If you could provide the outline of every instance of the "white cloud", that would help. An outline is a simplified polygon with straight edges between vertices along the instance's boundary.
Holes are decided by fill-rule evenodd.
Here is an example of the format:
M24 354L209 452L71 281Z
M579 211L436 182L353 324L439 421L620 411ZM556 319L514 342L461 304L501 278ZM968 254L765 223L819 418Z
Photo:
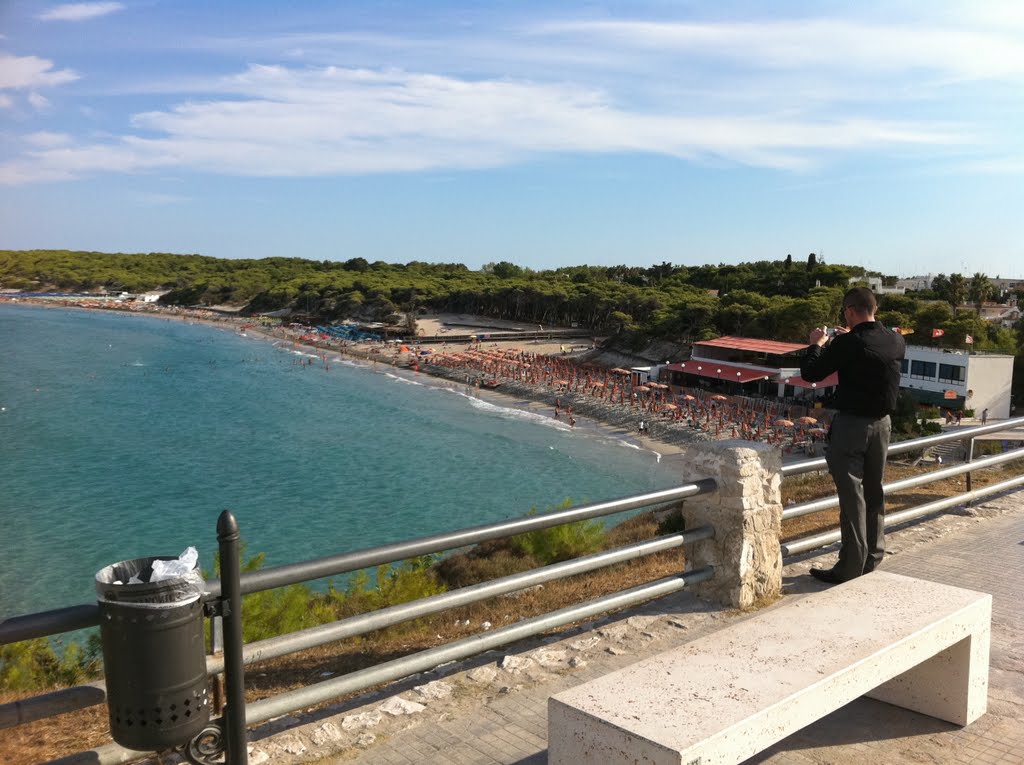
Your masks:
M28 100L31 106L38 111L41 111L49 108L51 104L49 100L40 94L34 91L29 93Z
M233 56L260 50L259 60L288 61L300 53L312 61L366 61L365 67L252 65L231 78L211 79L193 74L156 83L116 84L118 95L188 94L187 99L134 115L123 135L49 146L40 143L0 169L7 182L160 169L260 176L307 176L496 167L551 154L649 153L689 160L724 162L793 171L809 170L851 152L877 152L883 157L949 159L949 147L968 145L998 152L1018 150L1007 119L1007 97L1024 84L1024 15L1014 3L951 0L948 6L870 3L850 11L847 18L775 18L765 21L571 21L519 26L507 23L415 39L354 29L339 34L329 28L284 36L191 42ZM9 58L18 68L0 66L0 87L40 88L78 78L36 57ZM111 6L116 3L81 3L58 8Z
M41 21L83 21L107 15L123 9L123 4L119 2L85 2L83 3L69 3L56 6L38 16Z
M10 108L13 104L12 99L8 96L6 94L0 93L0 108Z
M919 69L956 79L997 78L1024 74L1024 45L1013 31L993 28L943 26L927 23L881 23L825 19L799 19L779 21L728 23L688 23L620 21L592 21L539 24L534 31L541 34L591 38L613 47L673 54L681 58L729 59L744 69L784 69L846 71L875 75Z
M68 69L54 70L52 61L34 56L16 56L8 54L0 54L0 89L24 89L55 86L78 80L79 76L73 71Z
M139 113L131 121L138 132L107 144L73 145L44 149L0 168L0 180L18 183L32 176L34 167L42 180L99 172L140 172L160 168L255 176L313 176L500 166L549 153L655 153L680 158L715 158L757 166L796 170L813 167L822 151L951 144L966 140L953 128L882 119L837 117L829 120L755 114L744 116L693 114L683 111L648 113L625 109L600 90L561 85L491 80L476 81L431 75L335 68L298 70L279 66L254 66L221 84L232 99L186 102L168 110Z
M186 203L192 201L189 197L164 193L150 192L142 192L132 195L139 206L150 207L155 207Z
M66 145L72 142L71 136L65 133L60 133L45 131L40 131L24 136L23 140L31 146L47 148Z

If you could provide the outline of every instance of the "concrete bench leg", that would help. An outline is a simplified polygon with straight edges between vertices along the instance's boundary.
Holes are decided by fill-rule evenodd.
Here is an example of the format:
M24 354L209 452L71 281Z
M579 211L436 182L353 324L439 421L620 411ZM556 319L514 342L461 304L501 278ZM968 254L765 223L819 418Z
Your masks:
M868 693L869 697L962 726L970 724L986 712L987 704L990 639L989 619L985 618L984 627L934 656Z

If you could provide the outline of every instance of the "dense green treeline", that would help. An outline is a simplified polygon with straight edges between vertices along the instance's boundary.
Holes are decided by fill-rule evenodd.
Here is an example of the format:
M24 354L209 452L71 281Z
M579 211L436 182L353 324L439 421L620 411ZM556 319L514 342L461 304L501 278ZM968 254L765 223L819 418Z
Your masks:
M460 264L370 262L358 257L342 262L284 258L229 260L203 256L160 253L136 254L37 250L0 252L0 287L30 290L92 291L101 288L114 291L170 290L161 302L186 306L244 305L251 314L286 309L322 322L350 319L399 322L402 314L429 311L470 313L537 325L577 325L602 333L628 333L640 343L657 338L684 344L724 333L802 342L810 326L837 323L842 294L853 278L866 276L861 268L821 263L813 254L805 262L786 260L689 267L667 263L651 266L576 266L534 272L507 262L493 263L475 272ZM982 320L973 311L953 310L967 301L978 303L995 296L990 281L982 274L966 277L956 274L938 276L931 292L884 296L880 317L886 324L914 330L913 343L961 346L970 334L977 348L1016 352L1018 344L1016 333ZM942 339L931 339L933 327L945 330Z

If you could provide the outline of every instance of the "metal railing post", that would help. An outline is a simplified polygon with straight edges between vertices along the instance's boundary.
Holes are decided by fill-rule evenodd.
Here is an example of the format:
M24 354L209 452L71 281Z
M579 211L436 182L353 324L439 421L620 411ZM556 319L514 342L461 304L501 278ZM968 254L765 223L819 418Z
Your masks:
M975 442L974 436L968 440L968 445L966 458L966 462L969 463L973 461ZM972 474L969 470L965 475L965 484L967 493L972 491ZM972 503L968 501L967 506L969 507Z
M224 644L223 619L219 614L210 615L209 622L210 650L209 656L223 658ZM210 682L212 686L212 713L216 715L222 715L225 703L225 697L224 678L223 674L219 672L210 676Z
M240 533L238 523L230 511L224 510L219 518L217 524L222 586L221 605L224 624L224 651L226 695L225 724L226 764L231 765L247 765L245 700L243 654L239 547Z

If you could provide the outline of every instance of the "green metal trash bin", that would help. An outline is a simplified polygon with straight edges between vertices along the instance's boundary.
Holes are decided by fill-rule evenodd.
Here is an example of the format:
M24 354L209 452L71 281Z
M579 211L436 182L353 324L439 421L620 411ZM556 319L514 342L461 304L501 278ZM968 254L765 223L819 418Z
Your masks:
M158 751L185 744L204 729L210 717L210 704L206 668L202 595L203 581L197 568L183 576L151 583L148 579L154 562L178 560L173 557L160 556L125 561L108 566L95 574L111 733L117 744L140 751ZM143 583L127 583L139 574Z

